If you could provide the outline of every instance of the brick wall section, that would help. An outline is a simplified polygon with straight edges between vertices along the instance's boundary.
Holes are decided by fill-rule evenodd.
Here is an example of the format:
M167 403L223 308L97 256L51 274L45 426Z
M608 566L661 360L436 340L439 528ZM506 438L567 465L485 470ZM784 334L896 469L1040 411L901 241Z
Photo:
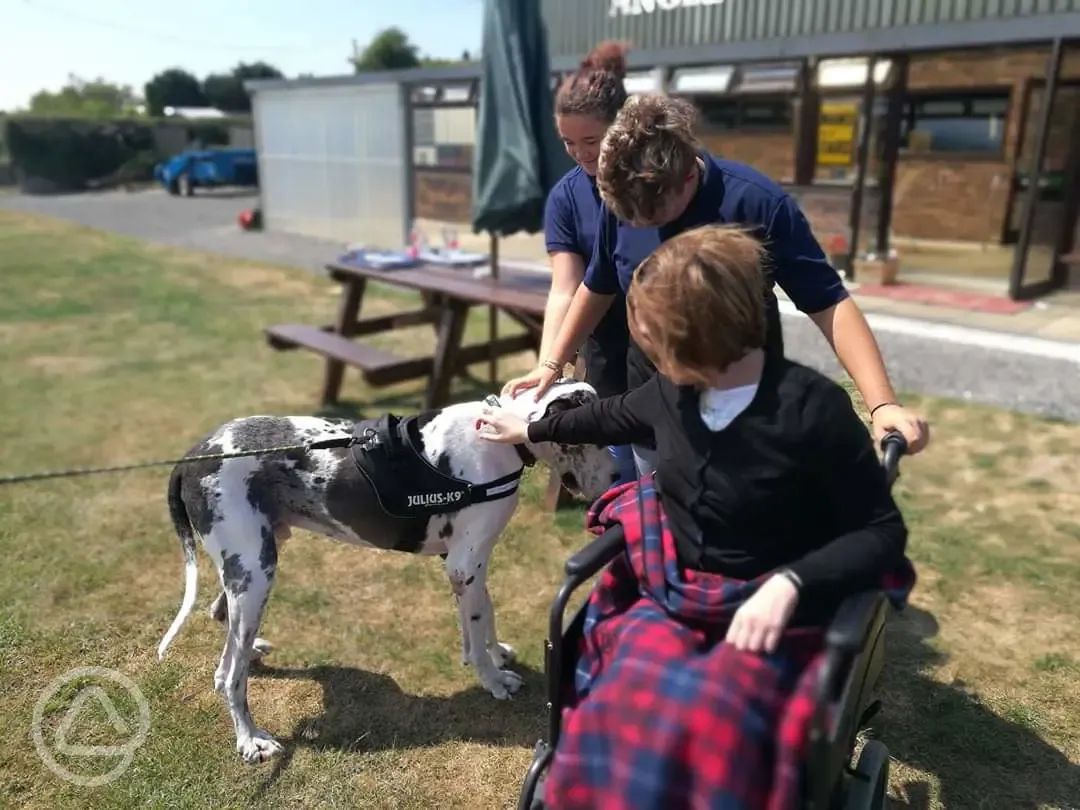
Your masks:
M959 160L911 155L901 156L898 167L892 230L899 236L929 239L966 240L991 243L1000 241L1007 213L1008 187L1015 169L1014 163L1024 115L1023 106L1027 81L1045 76L1047 48L1024 49L928 54L910 58L909 85L911 90L1009 87L1011 104L1005 131L1004 152L1000 160ZM1057 137L1052 134L1048 166L1063 163L1068 144L1065 123L1069 120L1063 116ZM1066 53L1061 75L1068 79L1080 78L1080 52ZM1038 125L1038 105L1033 103L1028 114L1030 132Z
M1004 222L1008 197L1009 169L1005 164L997 162L965 162L907 158L898 163L897 170L892 231L900 236L924 239L940 239L956 241L999 242Z
M698 136L707 150L724 158L746 163L753 166L773 179L788 181L794 178L794 135L790 132L785 133L767 132L760 133L732 132L713 133L703 132Z
M470 171L463 173L417 169L415 173L414 186L414 217L418 218L458 223L471 222L471 208L472 176Z

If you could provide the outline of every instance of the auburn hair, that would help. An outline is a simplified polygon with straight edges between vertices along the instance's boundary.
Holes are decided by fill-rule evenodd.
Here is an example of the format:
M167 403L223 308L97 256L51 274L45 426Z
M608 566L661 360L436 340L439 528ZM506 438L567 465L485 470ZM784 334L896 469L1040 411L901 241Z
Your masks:
M626 58L627 48L625 44L613 41L605 41L597 45L585 58L574 73L564 79L558 89L555 99L555 114L559 116L576 115L591 117L607 123L613 122L628 97L623 83L627 72Z
M765 346L767 325L766 310L767 285L763 265L766 254L762 243L744 229L731 226L711 225L687 231L666 241L636 268L627 295L629 329L634 340L660 372L706 386L720 373L751 351Z

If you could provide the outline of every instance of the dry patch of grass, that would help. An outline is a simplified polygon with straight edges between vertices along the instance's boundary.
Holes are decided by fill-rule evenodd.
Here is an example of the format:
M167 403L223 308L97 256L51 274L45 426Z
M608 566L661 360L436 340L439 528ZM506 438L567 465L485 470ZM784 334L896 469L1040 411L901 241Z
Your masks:
M251 704L257 721L289 742L287 755L277 763L251 769L237 761L227 710L210 685L223 635L204 609L216 592L211 563L200 556L200 606L161 664L153 653L182 596L182 564L164 505L166 469L0 488L0 807L222 807L500 808L511 806L543 724L542 660L545 614L565 557L583 542L580 509L552 516L541 511L542 473L527 481L523 506L494 554L491 584L502 637L518 647L527 687L512 703L494 702L459 663L455 611L438 561L346 548L301 532L285 545L263 633L279 647L252 679ZM890 660L882 683L885 710L874 729L895 756L891 793L897 807L1075 807L1080 796L1080 619L1072 608L1072 588L1080 571L1080 427L937 400L922 400L936 433L930 452L905 461L897 492L912 529L911 552L921 574L912 609L890 627ZM331 323L336 306L334 284L308 274L150 247L46 220L0 213L0 254L5 286L0 313L0 473L176 456L217 424L240 413L311 413L323 370L311 354L271 352L262 340L261 327L274 322ZM40 763L28 733L35 701L49 680L73 666L112 666L133 678L147 697L152 717L151 734L120 781L93 789L62 783ZM344 411L369 413L414 409L422 384L370 391L350 372ZM417 354L433 346L432 329L418 328L379 340ZM410 297L377 291L364 304L368 315L415 307ZM532 362L524 356L499 364L504 377ZM469 336L483 339L487 317L479 312ZM66 706L62 695L50 717L54 730ZM476 383L459 382L459 396L476 391Z

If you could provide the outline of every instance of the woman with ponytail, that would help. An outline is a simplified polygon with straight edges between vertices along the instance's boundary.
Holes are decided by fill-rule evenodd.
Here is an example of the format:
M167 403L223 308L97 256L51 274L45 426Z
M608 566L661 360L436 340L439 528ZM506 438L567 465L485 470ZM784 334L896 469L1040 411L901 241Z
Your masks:
M561 328L571 302L585 276L585 270L593 253L600 205L595 176L603 137L628 97L623 82L626 71L626 49L615 41L598 44L574 73L562 81L555 98L555 124L567 151L577 164L550 192L545 211L545 241L551 264L552 281L544 318L540 357L549 357L552 345ZM585 340L583 349L587 379L603 398L627 391L626 360L628 333L624 301L611 307ZM632 456L628 447L612 447L622 483L638 478ZM538 375L534 372L507 384L507 391ZM659 238L652 229L648 233L652 240L643 256L659 245Z

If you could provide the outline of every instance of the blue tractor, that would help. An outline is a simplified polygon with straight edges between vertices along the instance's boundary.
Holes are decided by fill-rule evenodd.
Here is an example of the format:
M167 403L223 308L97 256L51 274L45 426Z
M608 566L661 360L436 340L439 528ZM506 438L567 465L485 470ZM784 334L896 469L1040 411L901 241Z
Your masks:
M192 196L196 187L245 186L255 188L258 184L258 169L255 149L242 148L223 148L219 149L190 149L158 164L154 171L155 179L162 184L171 195Z

